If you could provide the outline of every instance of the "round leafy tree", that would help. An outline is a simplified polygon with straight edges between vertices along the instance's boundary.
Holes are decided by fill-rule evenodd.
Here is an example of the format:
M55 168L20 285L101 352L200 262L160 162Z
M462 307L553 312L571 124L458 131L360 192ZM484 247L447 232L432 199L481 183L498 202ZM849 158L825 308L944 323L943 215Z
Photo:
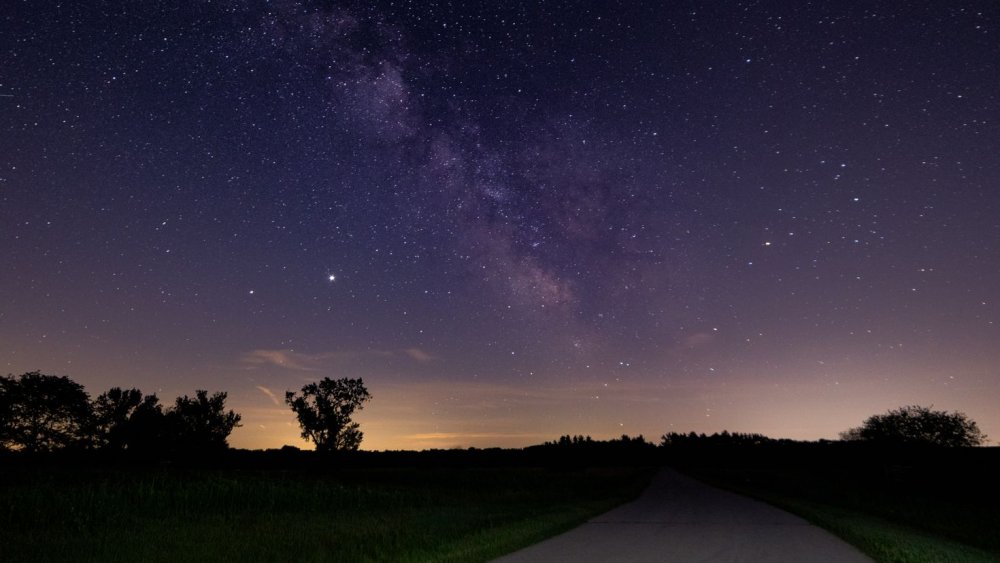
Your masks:
M26 373L18 377L0 377L0 449L30 452L49 451L69 447L86 447L89 443L93 414L88 395L81 385L64 376L47 375L37 371Z
M209 396L207 390L196 390L196 396L193 398L186 396L176 398L175 405L165 413L168 430L178 449L190 451L223 450L228 448L228 437L234 429L240 426L241 415L231 410L225 411L226 392L217 392Z
M301 437L314 443L317 451L353 451L358 449L364 435L359 429L359 424L350 420L355 411L362 409L365 403L372 399L361 378L355 379L343 378L335 380L325 377L321 381L303 386L300 393L288 391L285 396L286 402L295 413L302 429Z
M928 407L916 406L905 406L886 413L869 417L860 427L851 429L841 433L841 438L850 441L865 441L898 444L913 444L952 447L977 446L985 443L987 438L980 430L977 424L963 413L957 412L935 411Z

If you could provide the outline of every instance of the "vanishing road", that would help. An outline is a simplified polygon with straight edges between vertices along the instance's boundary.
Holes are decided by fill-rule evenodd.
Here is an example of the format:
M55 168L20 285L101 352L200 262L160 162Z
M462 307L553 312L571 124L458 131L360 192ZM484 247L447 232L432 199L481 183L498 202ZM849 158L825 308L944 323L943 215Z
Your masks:
M663 469L653 480L650 486L638 499L597 517L568 532L498 559L501 563L544 562L769 562L805 563L870 562L869 558L842 540L796 516L755 500L706 485L669 469Z

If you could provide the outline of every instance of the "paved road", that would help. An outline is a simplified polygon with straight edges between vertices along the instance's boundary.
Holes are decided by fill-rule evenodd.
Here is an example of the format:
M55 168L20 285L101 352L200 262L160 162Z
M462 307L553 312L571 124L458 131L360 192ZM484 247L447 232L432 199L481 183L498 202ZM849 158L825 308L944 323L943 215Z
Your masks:
M758 501L706 485L669 469L664 469L656 476L648 489L636 500L597 517L575 529L497 560L503 563L548 562L785 562L794 563L817 562L871 562L867 557L838 538L798 517Z

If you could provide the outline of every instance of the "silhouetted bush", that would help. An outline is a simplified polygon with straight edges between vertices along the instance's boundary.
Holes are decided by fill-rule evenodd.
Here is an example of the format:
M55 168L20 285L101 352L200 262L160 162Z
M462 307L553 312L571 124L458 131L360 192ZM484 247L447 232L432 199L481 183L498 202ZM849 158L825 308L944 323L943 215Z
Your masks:
M97 397L93 404L95 419L95 442L98 447L113 451L155 451L162 448L165 437L165 422L162 408L156 395L143 395L139 389L123 389L115 387Z
M980 431L977 424L963 413L958 412L934 411L928 407L916 406L905 406L880 415L874 415L865 420L860 427L850 429L841 433L841 439L845 441L863 441L894 445L916 445L950 447L978 446L985 443L987 437Z
M209 397L207 390L197 390L194 398L186 396L177 398L174 406L165 413L167 432L174 448L183 451L223 450L228 448L227 438L232 431L240 425L241 416L233 411L225 411L226 392L218 392Z

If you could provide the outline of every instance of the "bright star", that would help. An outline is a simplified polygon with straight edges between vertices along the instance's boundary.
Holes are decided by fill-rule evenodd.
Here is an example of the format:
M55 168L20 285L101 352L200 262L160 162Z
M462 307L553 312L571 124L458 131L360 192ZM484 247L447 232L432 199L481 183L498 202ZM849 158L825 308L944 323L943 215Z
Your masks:
M332 274L331 273L328 277L328 280L331 282L335 282L336 280L336 276Z

